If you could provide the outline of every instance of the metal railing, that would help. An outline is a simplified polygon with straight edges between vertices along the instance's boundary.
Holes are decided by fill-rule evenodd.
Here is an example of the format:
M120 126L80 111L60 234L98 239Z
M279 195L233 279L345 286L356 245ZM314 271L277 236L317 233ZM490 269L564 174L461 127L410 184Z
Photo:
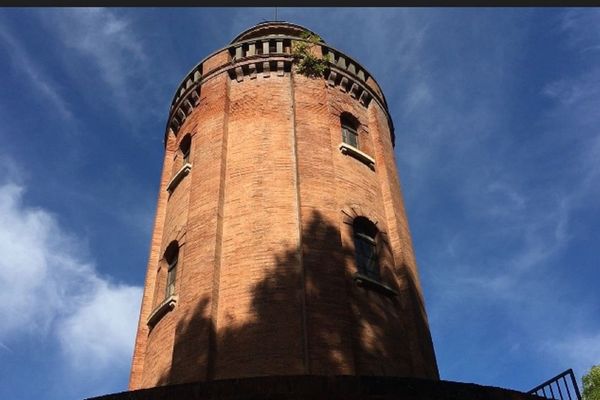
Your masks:
M581 396L574 373L572 369L569 369L530 390L528 393L549 399L564 400L581 400Z

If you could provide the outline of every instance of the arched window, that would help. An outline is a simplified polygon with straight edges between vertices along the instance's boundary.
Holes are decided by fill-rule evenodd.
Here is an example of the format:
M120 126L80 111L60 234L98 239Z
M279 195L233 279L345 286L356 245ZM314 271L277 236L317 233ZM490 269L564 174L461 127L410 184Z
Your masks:
M358 135L358 131L359 125L358 121L355 117L348 113L344 113L340 116L342 135L342 141L347 144L355 148L359 148Z
M168 266L167 273L166 286L165 299L175 294L175 289L176 275L179 252L179 246L177 241L172 241L169 245L165 251L164 258Z
M377 251L377 238L378 230L374 223L364 217L356 217L353 222L353 233L355 249L356 264L359 273L371 279L379 281L380 275Z
M183 165L184 165L190 162L190 154L191 142L191 138L190 134L186 134L182 139L180 143L179 148L181 152L183 161Z

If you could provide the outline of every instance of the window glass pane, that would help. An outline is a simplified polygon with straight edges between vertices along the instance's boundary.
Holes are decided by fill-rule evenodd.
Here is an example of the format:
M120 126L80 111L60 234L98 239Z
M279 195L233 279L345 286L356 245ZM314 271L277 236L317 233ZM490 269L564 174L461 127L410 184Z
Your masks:
M378 263L375 245L373 242L365 238L355 235L354 242L355 240L356 262L359 273L363 274L373 279L379 280L379 272Z
M353 222L355 253L357 268L358 272L374 280L380 280L380 274L377 250L376 239L378 232L377 227L370 221L364 217L357 217Z
M358 143L357 136L356 132L354 132L350 131L349 144L353 146L354 147L358 148Z
M169 284L172 283L175 279L175 274L176 268L175 268L168 270L168 276L167 281Z
M343 142L348 144L354 147L358 148L358 136L356 132L352 129L348 127L344 126L342 128L342 138Z
M166 297L172 296L175 292L175 287L174 283L167 286L167 288Z
M174 294L175 290L175 285L177 265L177 259L175 259L169 266L169 268L167 276L166 297L168 297Z

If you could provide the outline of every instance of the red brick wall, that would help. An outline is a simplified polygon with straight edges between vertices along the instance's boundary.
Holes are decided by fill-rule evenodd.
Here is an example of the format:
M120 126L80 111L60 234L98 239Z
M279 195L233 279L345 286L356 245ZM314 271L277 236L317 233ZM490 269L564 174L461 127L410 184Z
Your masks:
M347 281L344 267L345 255L342 249L338 222L340 211L337 200L336 171L333 159L339 152L336 147L341 140L339 125L339 117L331 118L331 108L324 79L308 79L301 75L294 75L294 82L298 168L299 178L299 195L301 204L303 264L305 276L306 325L309 359L308 374L355 374L352 340L349 334L353 325L348 302ZM336 133L332 136L332 123L337 124Z
M247 79L242 82L231 81L227 160L225 179L224 217L219 304L217 319L217 349L216 378L256 375L302 373L302 343L301 310L296 294L301 292L300 280L296 279L299 263L287 261L288 252L295 253L299 234L294 161L292 156L293 136L291 91L289 77L283 78L272 75L268 78ZM286 258L283 263L277 258Z

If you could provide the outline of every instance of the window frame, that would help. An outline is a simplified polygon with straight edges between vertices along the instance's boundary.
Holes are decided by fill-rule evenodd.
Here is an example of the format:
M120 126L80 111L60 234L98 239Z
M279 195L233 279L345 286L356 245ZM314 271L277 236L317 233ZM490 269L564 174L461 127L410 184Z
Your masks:
M342 134L342 142L355 148L359 150L359 138L358 131L347 123L347 122L342 120L341 126ZM350 137L354 138L354 144L351 140Z
M156 303L160 295L160 290L164 281L164 298L156 305L155 305L146 322L150 330L169 312L174 309L178 301L178 297L176 289L177 277L177 267L180 256L180 246L177 240L172 240L164 251L157 273L157 279L155 283L154 302ZM165 277L163 270L167 264L167 271Z
M182 158L182 161L183 165L188 164L190 164L190 161L192 138L190 133L187 133L182 139L179 144L179 150L181 154Z
M358 223L353 224L353 233L355 260L357 271L360 274L375 281L381 281L381 271L379 263L379 258L377 242L377 237L378 231L371 221L366 220L364 223L365 225L369 223L373 225L374 231L371 236L367 231L367 227L358 225ZM361 225L363 224L361 220Z
M175 173L171 179L167 184L166 189L170 196L177 186L190 171L192 166L191 161L192 139L192 134L187 132L181 140L174 155L175 166L173 168L178 165L177 157L178 158L180 154L182 158L181 167Z
M398 292L383 282L382 277L382 268L380 256L380 237L381 232L376 225L369 219L363 216L356 216L351 224L352 228L351 236L353 240L356 271L353 275L353 279L358 286L368 289L376 291L386 296L397 296Z
M177 267L179 255L179 251L177 251L172 261L168 262L168 266L166 279L165 292L165 299L176 294L176 290L175 287L177 279Z

